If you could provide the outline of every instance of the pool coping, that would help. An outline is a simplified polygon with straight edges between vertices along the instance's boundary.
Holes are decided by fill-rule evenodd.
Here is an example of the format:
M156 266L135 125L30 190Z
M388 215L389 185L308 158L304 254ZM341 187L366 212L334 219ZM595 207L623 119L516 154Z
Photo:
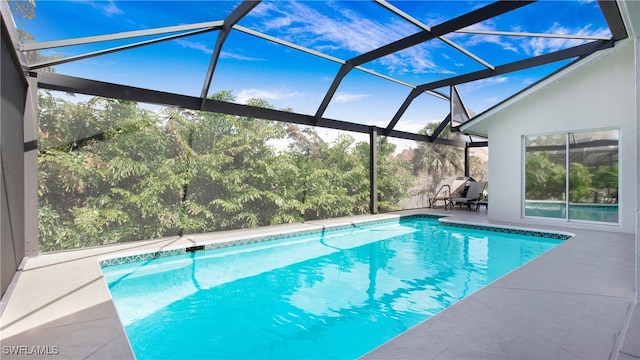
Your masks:
M362 220L383 220L413 214L434 214L440 217L441 222L457 226L464 223L469 226L508 227L538 231L515 224L489 223L481 218L476 221L458 217L459 213L453 218L447 213L420 210L411 212L324 220L284 226L279 226L240 232L234 231L176 237L48 254L28 259L15 277L12 293L5 296L6 306L0 317L1 341L3 346L22 346L29 350L36 346L45 349L58 351L58 355L48 354L47 359L65 358L102 359L130 359L134 357L112 301L98 262L108 258L129 256L133 253L167 251L199 245L209 241L238 240L243 237L271 235L285 231L303 231L343 225L349 226ZM518 270L514 274L524 273L530 276L525 282L534 283L540 279L536 274L538 266L528 266L555 253L566 244L582 249L594 245L593 241L582 241L599 234L609 242L613 241L628 247L634 235L571 229L577 235ZM386 350L392 349L394 358L414 358L416 354L411 352L423 346L405 340L409 338L419 339L424 344L424 336L415 337L417 330L412 329L400 338L394 339L369 353L364 357L383 358ZM619 263L614 277L608 276L604 283L615 284L624 289L621 293L605 297L617 304L616 310L620 310L620 302L630 303L633 295L633 284L626 270L633 268L630 258L623 261L624 276L620 276ZM438 318L450 316L476 304L475 297L479 292L448 309L419 325L414 329L435 328L442 325ZM602 256L608 249L600 249L595 259L611 262L611 256ZM505 279L511 279L514 275L510 274L491 285L502 290ZM451 322L453 330L469 322L468 318ZM30 354L23 354L14 358L38 358ZM566 233L567 229L557 228L550 231ZM621 325L611 337L618 338ZM429 358L428 352L423 352L420 357ZM620 314L616 313L615 322L619 322ZM557 282L558 278L551 278L551 282ZM604 347L611 347L608 341ZM499 324L503 327L509 324Z

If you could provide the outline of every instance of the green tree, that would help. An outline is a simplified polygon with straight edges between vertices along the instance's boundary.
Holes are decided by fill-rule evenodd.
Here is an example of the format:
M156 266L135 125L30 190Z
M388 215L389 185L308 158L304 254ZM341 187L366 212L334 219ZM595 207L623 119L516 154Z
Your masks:
M601 191L605 197L604 199L594 199L594 202L599 202L603 201L608 202L617 202L618 176L618 168L617 164L612 166L604 166L598 167L596 171L592 175L592 184L595 189Z
M156 182L151 175L167 169L160 163L176 154L167 150L171 149L156 117L148 111L139 109L136 103L99 98L74 104L41 91L40 98L40 150L39 158L40 246L43 251L104 244L135 239L157 237L172 232L167 230L175 223L166 213L167 206L158 206L159 192L170 199L173 188L164 180L170 177L156 175Z
M84 101L72 102L43 91L40 95L40 117L39 190L41 251L49 251L182 234L242 228L364 213L369 212L369 184L368 143L356 143L352 136L343 133L330 143L324 141L315 130L253 118L165 107L158 113L143 109L133 102L95 97ZM398 200L405 196L411 172L409 163L396 158L394 146L384 138L378 140L380 209L396 209ZM214 94L215 100L234 101L231 91ZM272 143L289 140L288 149L278 149ZM251 105L269 107L269 103L254 99Z
M457 147L440 144L424 142L420 142L414 151L414 155L412 161L412 171L417 180L416 190L413 194L424 199L433 197L438 189L437 188L445 179L453 177L464 175L464 153ZM441 138L456 140L460 139L459 133L450 133L450 128L446 127L439 136ZM419 132L422 134L432 134L439 125L438 123L429 123Z
M166 109L169 120L168 126L178 139L183 187L181 213L182 223L186 232L197 232L249 227L272 224L271 215L276 206L274 197L271 192L275 179L274 164L277 160L276 152L268 141L282 138L285 134L283 128L276 123L258 119L213 113L188 111L176 109ZM216 100L233 101L233 95L229 92L221 92L213 96ZM252 106L270 106L259 100L252 100Z
M414 174L425 172L431 175L435 179L441 179L445 177L460 173L463 169L462 154L458 148L451 146L440 144L425 142L420 142L415 152L412 164ZM438 137L453 140L459 140L459 133L450 133L450 128L446 127ZM430 123L418 133L426 135L433 133L439 125L438 123Z
M566 171L563 165L554 163L550 158L548 152L544 151L536 151L538 152L527 153L525 163L526 198L530 200L561 200L565 198L566 184Z
M411 172L411 164L407 161L403 160L396 155L396 145L389 142L388 137L378 137L377 145L378 157L378 206L380 211L384 212L397 210L401 209L398 202L409 197L408 190L414 179Z
M593 194L594 190L591 185L592 184L590 172L580 163L571 163L569 170L569 186L570 184L569 198L571 202L585 202L589 196Z
M482 157L471 154L469 158L470 164L469 163L470 172L470 176L477 181L488 181L488 163L486 159Z
M311 127L300 130L299 126L291 125L287 128L290 141L288 156L291 164L295 164L298 176L295 187L296 191L296 198L301 205L299 209L301 216L305 219L312 219L333 217L357 214L368 211L368 167L364 164L354 146L355 139L349 135L341 135L331 144L325 142Z

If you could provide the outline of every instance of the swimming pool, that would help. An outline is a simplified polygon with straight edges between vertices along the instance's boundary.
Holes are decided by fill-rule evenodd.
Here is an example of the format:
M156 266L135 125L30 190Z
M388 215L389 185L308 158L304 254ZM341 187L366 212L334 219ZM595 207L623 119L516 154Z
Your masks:
M532 236L527 232L513 233L481 230L441 225L436 218L413 217L392 221L352 226L251 244L148 259L103 267L103 273L137 359L177 359L222 358L226 359L287 358L340 359L356 358L412 327L491 282L561 243L565 235L549 234L550 238Z

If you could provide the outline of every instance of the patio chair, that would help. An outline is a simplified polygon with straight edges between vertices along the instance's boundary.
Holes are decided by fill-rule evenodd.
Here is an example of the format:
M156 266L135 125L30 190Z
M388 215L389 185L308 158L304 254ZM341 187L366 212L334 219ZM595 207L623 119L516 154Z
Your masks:
M449 203L449 200L453 197L458 197L463 196L463 191L467 182L470 179L466 177L458 177L454 179L449 178L445 180L440 183L437 191L433 198L429 198L429 208L436 208L437 201L442 201L445 207L446 208Z
M475 210L477 210L478 202L481 198L486 184L485 182L471 182L466 193L465 197L459 197L451 198L450 200L452 204L456 204L460 205L467 204L468 210L472 210L472 206L475 206Z

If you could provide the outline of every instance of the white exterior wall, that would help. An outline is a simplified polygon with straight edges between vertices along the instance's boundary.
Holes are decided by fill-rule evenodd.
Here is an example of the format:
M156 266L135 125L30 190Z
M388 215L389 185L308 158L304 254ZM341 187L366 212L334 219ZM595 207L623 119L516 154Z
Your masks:
M635 52L635 99L636 121L636 155L640 150L640 2L625 1L622 13L626 16L626 22L630 24L631 33L634 38ZM640 203L640 184L638 182L636 190L636 211L637 215L636 222L636 303L640 305L640 210L637 208ZM640 157L636 157L636 180L640 179ZM640 311L640 308L636 307L635 312Z
M568 72L556 75L523 94L501 110L497 110L486 119L490 124L488 128L490 162L489 169L490 200L489 219L514 222L523 222L522 208L523 196L523 160L522 135L529 135L620 128L619 155L619 225L595 225L567 222L563 220L542 220L526 218L528 224L550 224L602 229L632 233L636 232L636 198L637 194L636 167L636 122L634 44L632 40L626 40L617 44L614 48L597 53Z
M638 37L634 40L635 48L635 65L636 69L635 80L635 97L636 119L636 147L635 152L638 153L640 149L640 31L637 31ZM636 206L635 211L637 212L636 225L636 303L640 305L640 210L638 209L640 202L640 183L637 183L636 188ZM640 179L640 157L636 157L636 180ZM640 15L640 6L636 3L636 14ZM639 311L637 307L635 311Z

